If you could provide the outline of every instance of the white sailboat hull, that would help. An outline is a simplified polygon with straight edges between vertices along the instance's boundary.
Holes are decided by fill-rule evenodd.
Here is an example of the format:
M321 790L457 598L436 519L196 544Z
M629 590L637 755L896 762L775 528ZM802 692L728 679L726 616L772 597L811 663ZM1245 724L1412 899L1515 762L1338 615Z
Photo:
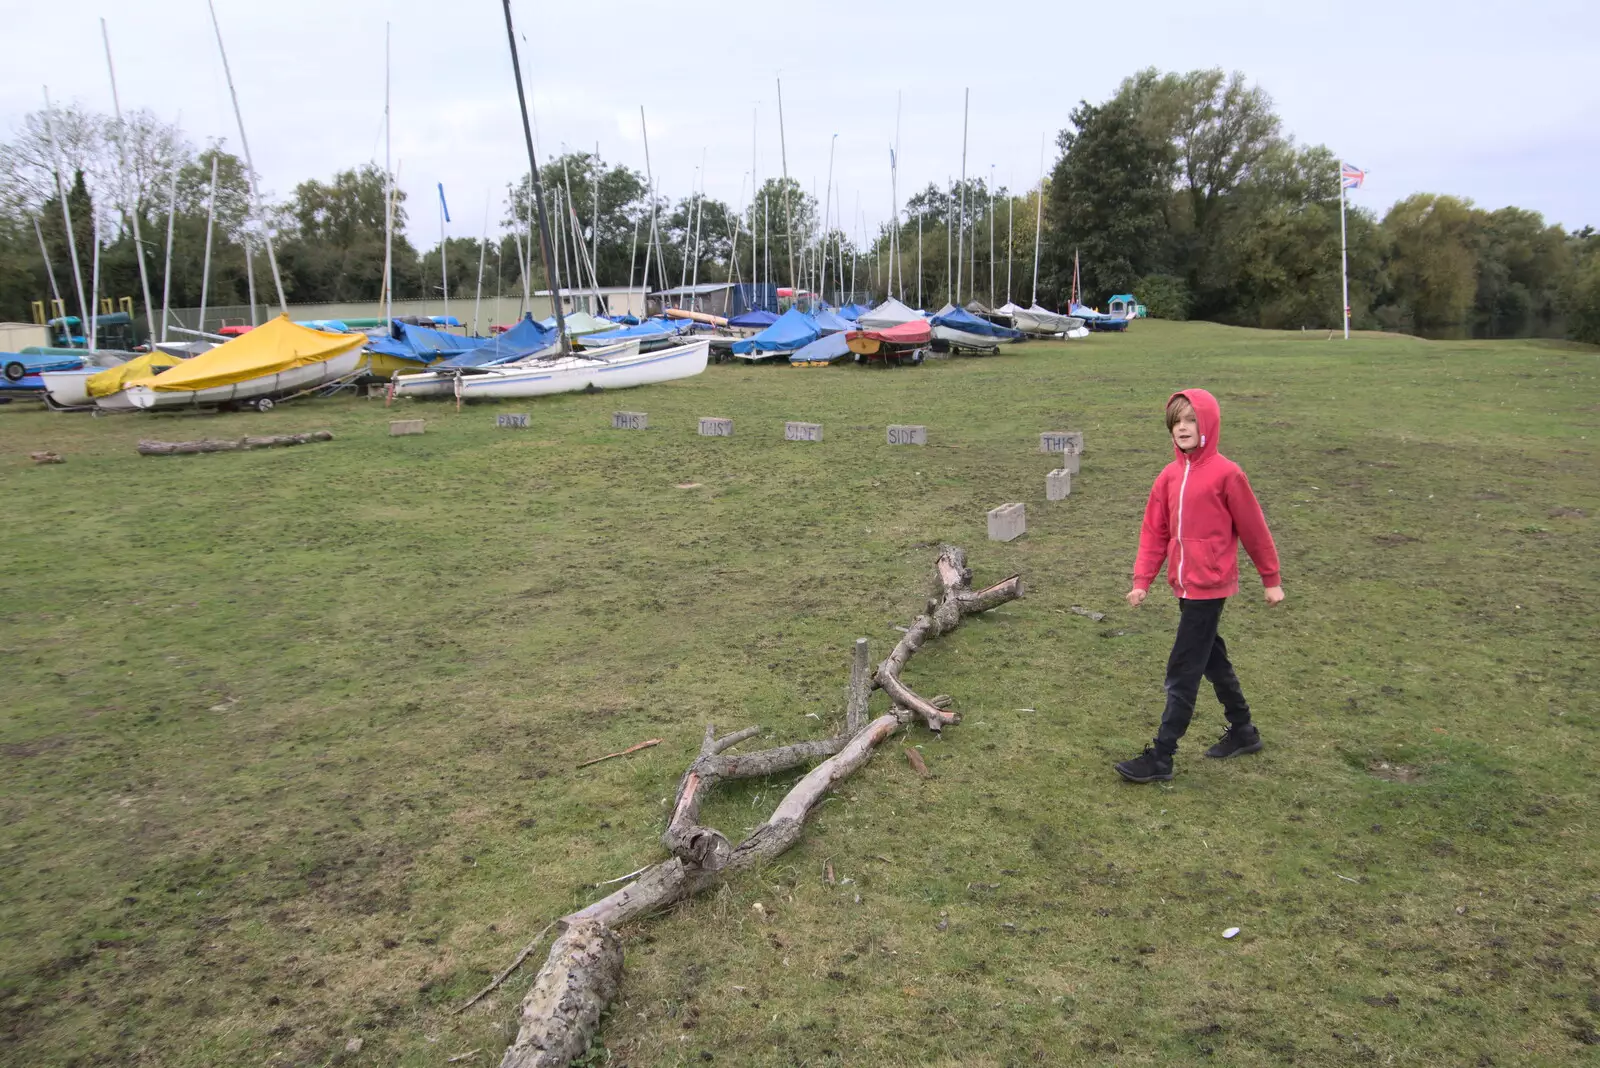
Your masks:
M458 378L462 384L462 396L467 395L466 384L482 377L520 371L556 357L560 351L559 342L512 363L488 367L474 367L421 372L399 376L394 379L394 397L455 396ZM585 351L589 364L596 359L619 359L639 354L639 342L636 338L613 345Z
M319 386L354 373L366 355L359 347L323 361L226 385L191 391L158 391L148 386L136 385L96 401L101 408L110 410L157 409L218 405L301 391Z
M87 384L89 378L104 369L99 367L92 367L79 370L41 373L47 403L52 407L65 409L93 407L95 401L89 396Z
M971 351L998 352L1002 339L991 336L971 333L951 327L936 325L932 328L934 338L942 340L952 347Z
M689 377L702 373L707 365L709 339L703 338L669 349L646 353L638 352L636 341L631 344L633 352L624 354L610 354L596 360L597 354L551 359L493 369L484 374L462 378L461 387L463 397L529 397L597 389L620 389Z

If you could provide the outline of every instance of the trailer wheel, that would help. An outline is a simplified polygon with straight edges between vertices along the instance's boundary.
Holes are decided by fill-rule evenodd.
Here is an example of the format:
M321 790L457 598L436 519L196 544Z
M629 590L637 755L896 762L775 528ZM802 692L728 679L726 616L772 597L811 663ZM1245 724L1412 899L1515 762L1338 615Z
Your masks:
M257 411L263 413L270 412L275 406L275 402L269 397L262 397L255 401L254 405Z
M6 380L14 382L19 381L27 375L27 368L22 362L14 360L6 363L4 367L4 376Z

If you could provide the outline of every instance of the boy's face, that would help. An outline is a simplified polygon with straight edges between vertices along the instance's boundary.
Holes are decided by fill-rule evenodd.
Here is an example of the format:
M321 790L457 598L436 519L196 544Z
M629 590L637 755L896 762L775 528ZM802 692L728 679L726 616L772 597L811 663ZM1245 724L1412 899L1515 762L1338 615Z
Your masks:
M1199 435L1196 415L1192 407L1186 405L1179 413L1172 427L1172 435L1175 446L1187 453L1199 445Z

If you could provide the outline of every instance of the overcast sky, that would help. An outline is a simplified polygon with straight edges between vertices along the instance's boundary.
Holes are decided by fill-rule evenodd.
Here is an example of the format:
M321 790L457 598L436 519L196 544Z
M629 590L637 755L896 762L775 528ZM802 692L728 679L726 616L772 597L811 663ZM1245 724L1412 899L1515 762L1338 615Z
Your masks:
M747 197L752 160L762 180L781 171L776 79L782 78L788 173L822 196L835 134L834 175L852 232L890 214L889 154L900 96L900 195L961 172L963 89L972 91L967 171L1022 189L1039 179L1041 137L1047 135L1046 165L1055 158L1054 137L1079 99L1102 100L1137 68L1240 70L1271 93L1286 130L1302 143L1323 143L1370 174L1358 202L1378 211L1417 190L1457 194L1489 208L1518 204L1572 228L1600 222L1600 79L1595 76L1600 20L1598 0L1535 0L1512 6L1469 0L1398 0L1310 5L1230 0L1201 4L1157 0L1093 7L1024 0L1002 6L820 1L801 7L707 0L693 4L513 2L525 81L534 101L541 158L568 145L644 170L639 107L644 105L657 188L674 199L689 192L705 152L708 193L738 205ZM478 234L491 191L497 220L505 185L527 169L500 1L215 0L250 143L266 191L283 198L297 182L383 158L384 32L391 23L393 154L410 201L412 240L425 247L437 241L436 183L444 183L458 237ZM7 61L0 69L0 131L9 138L49 84L53 97L111 111L98 19L108 18L122 102L180 122L197 146L219 136L237 150L238 136L205 0L63 1L8 7Z

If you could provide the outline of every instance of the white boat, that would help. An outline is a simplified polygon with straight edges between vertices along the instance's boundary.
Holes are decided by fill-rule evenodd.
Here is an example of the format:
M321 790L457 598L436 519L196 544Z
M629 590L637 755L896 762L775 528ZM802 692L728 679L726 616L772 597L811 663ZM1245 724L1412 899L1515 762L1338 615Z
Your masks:
M104 410L156 409L214 406L228 404L247 403L262 410L270 410L276 397L315 388L355 373L366 358L366 353L357 348L330 359L234 383L192 391L158 391L146 385L132 385L111 396L98 399L96 403Z
M523 369L538 362L560 357L560 347L558 343L513 362L489 366L469 366L411 373L397 376L393 381L393 397L405 397L456 396L458 380L464 384L478 377ZM640 345L636 338L609 346L585 351L584 356L591 360L629 357L638 354ZM461 395L467 395L464 387Z
M638 353L636 340L631 353L602 355L598 352L530 361L490 369L488 373L461 378L463 397L528 397L596 389L617 389L668 381L700 374L706 369L710 338L701 338L673 348L646 353Z
M1088 336L1089 330L1081 318L1053 313L1035 304L1027 309L1013 307L1010 311L1015 327L1032 336L1059 337L1078 339Z

